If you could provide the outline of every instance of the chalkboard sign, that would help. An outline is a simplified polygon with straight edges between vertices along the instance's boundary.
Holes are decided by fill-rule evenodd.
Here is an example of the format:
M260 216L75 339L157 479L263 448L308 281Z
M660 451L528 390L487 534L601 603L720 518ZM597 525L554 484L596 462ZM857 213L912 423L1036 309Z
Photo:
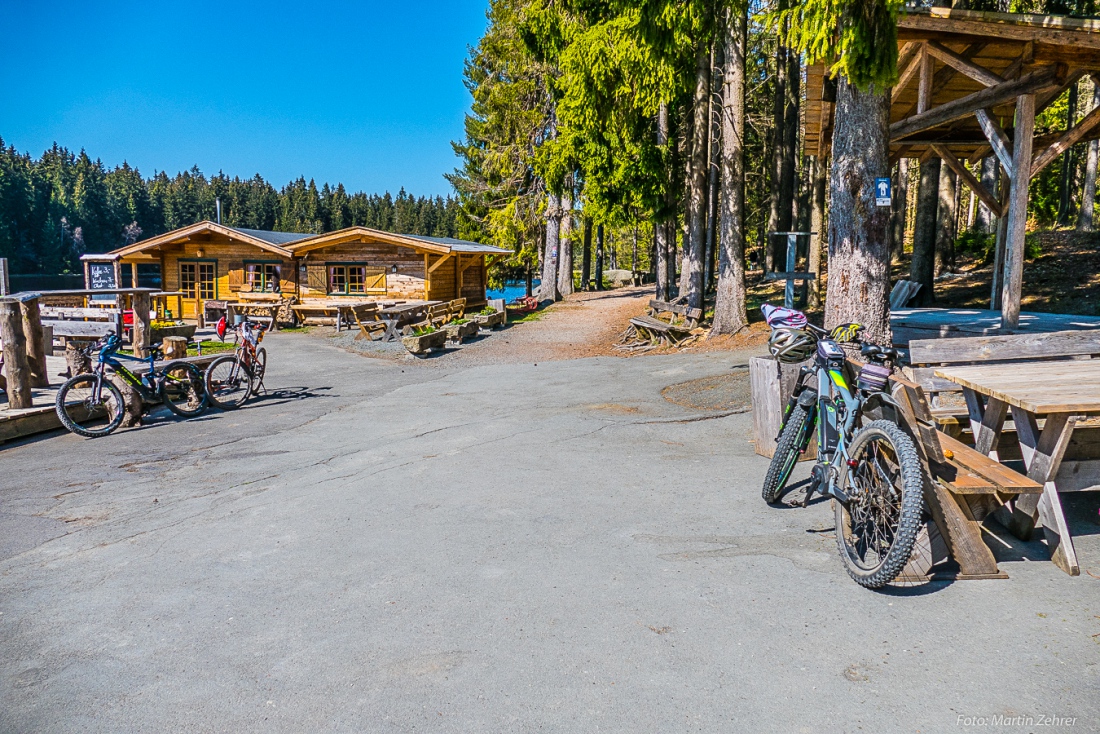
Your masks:
M89 270L89 288L95 290L114 289L118 287L115 278L115 267L113 263L109 262L92 262L88 264Z

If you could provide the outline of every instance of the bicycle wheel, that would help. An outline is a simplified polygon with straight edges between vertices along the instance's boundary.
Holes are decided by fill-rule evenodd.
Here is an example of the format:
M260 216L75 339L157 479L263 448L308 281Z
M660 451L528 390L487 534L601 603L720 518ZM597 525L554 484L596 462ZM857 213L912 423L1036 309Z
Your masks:
M94 438L107 435L117 429L123 420L125 409L124 399L119 388L107 379L89 373L74 376L63 384L55 398L55 410L62 424L72 433L89 438ZM101 383L97 391L97 382Z
M839 502L835 503L836 534L839 551L848 573L857 583L868 588L879 588L894 580L909 560L919 530L923 507L922 472L917 452L911 440L894 422L879 420L867 425L856 434L849 449L850 468L846 475L844 490L850 500L846 507Z
M212 405L224 410L230 410L241 406L252 394L254 382L251 372L241 363L235 355L225 355L214 359L207 368L204 378L207 398Z
M172 361L163 368L163 378L159 390L161 399L169 410L182 417L191 417L201 414L207 407L208 403L203 374L195 365L181 361Z
M769 505L777 502L781 496L800 454L806 443L806 437L813 427L809 419L808 411L801 405L796 404L792 409L787 422L781 433L763 485L762 497Z
M252 367L254 385L251 395L257 395L263 386L263 381L266 371L267 353L265 348L261 347L257 350L255 362Z

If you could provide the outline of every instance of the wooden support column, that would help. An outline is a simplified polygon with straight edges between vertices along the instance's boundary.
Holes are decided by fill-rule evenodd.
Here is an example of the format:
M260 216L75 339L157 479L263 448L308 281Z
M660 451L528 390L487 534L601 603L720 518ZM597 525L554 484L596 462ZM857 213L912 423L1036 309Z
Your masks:
M26 342L26 349L27 361L30 374L31 386L40 388L50 386L47 371L43 330L40 313L38 298L29 298L20 304L23 331Z
M133 322L132 339L135 356L144 357L148 356L149 347L151 343L151 332L150 313L151 303L149 294L145 292L138 292L133 294L132 298Z
M0 338L3 342L4 368L9 409L22 409L32 407L33 398L31 376L26 353L26 340L23 332L21 311L19 302L12 299L2 299L0 303Z
M1011 187L1011 182L1008 172L1002 169L1000 176L1000 190L1001 214L997 220L997 225L995 235L995 244L994 265L992 275L991 302L990 310L1001 310L1002 292L1004 277L1005 247L1008 223L1007 211Z
M1022 286L1026 230L1027 208L1035 114L1035 93L1022 94L1017 98L1013 153L1013 182L1008 200L1007 225L1005 244L1005 263L1001 310L1002 316L1001 329L1014 329L1018 327Z

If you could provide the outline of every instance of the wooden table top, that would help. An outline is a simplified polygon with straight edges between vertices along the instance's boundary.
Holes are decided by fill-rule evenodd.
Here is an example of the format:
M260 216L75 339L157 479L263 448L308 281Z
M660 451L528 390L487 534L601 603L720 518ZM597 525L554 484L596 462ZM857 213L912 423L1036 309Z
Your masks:
M393 306L379 310L378 314L389 315L395 315L402 314L407 312L425 308L442 303L442 301L422 301L420 302L410 303Z
M1019 363L935 368L935 375L985 395L993 397L1037 415L1056 413L1100 413L1100 360L1070 360L1066 361L1038 361Z

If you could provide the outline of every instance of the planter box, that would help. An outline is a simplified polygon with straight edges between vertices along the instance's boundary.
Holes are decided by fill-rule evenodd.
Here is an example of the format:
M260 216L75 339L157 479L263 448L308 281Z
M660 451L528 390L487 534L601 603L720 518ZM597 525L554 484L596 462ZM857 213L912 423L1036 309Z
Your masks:
M197 325L179 325L179 326L156 328L151 329L151 333L150 337L152 344L161 341L166 337L177 336L186 338L190 341L193 337L197 329Z
M474 314L470 316L471 320L480 327L487 329L496 328L505 324L507 315L503 310L489 314Z
M468 322L457 324L446 324L443 328L447 335L449 341L460 342L464 339L471 336L476 335L479 330L479 324L473 321L466 321Z
M416 355L429 353L432 349L440 349L444 347L447 339L447 331L440 330L428 334L420 335L410 335L402 337L402 342L406 349L412 354Z

